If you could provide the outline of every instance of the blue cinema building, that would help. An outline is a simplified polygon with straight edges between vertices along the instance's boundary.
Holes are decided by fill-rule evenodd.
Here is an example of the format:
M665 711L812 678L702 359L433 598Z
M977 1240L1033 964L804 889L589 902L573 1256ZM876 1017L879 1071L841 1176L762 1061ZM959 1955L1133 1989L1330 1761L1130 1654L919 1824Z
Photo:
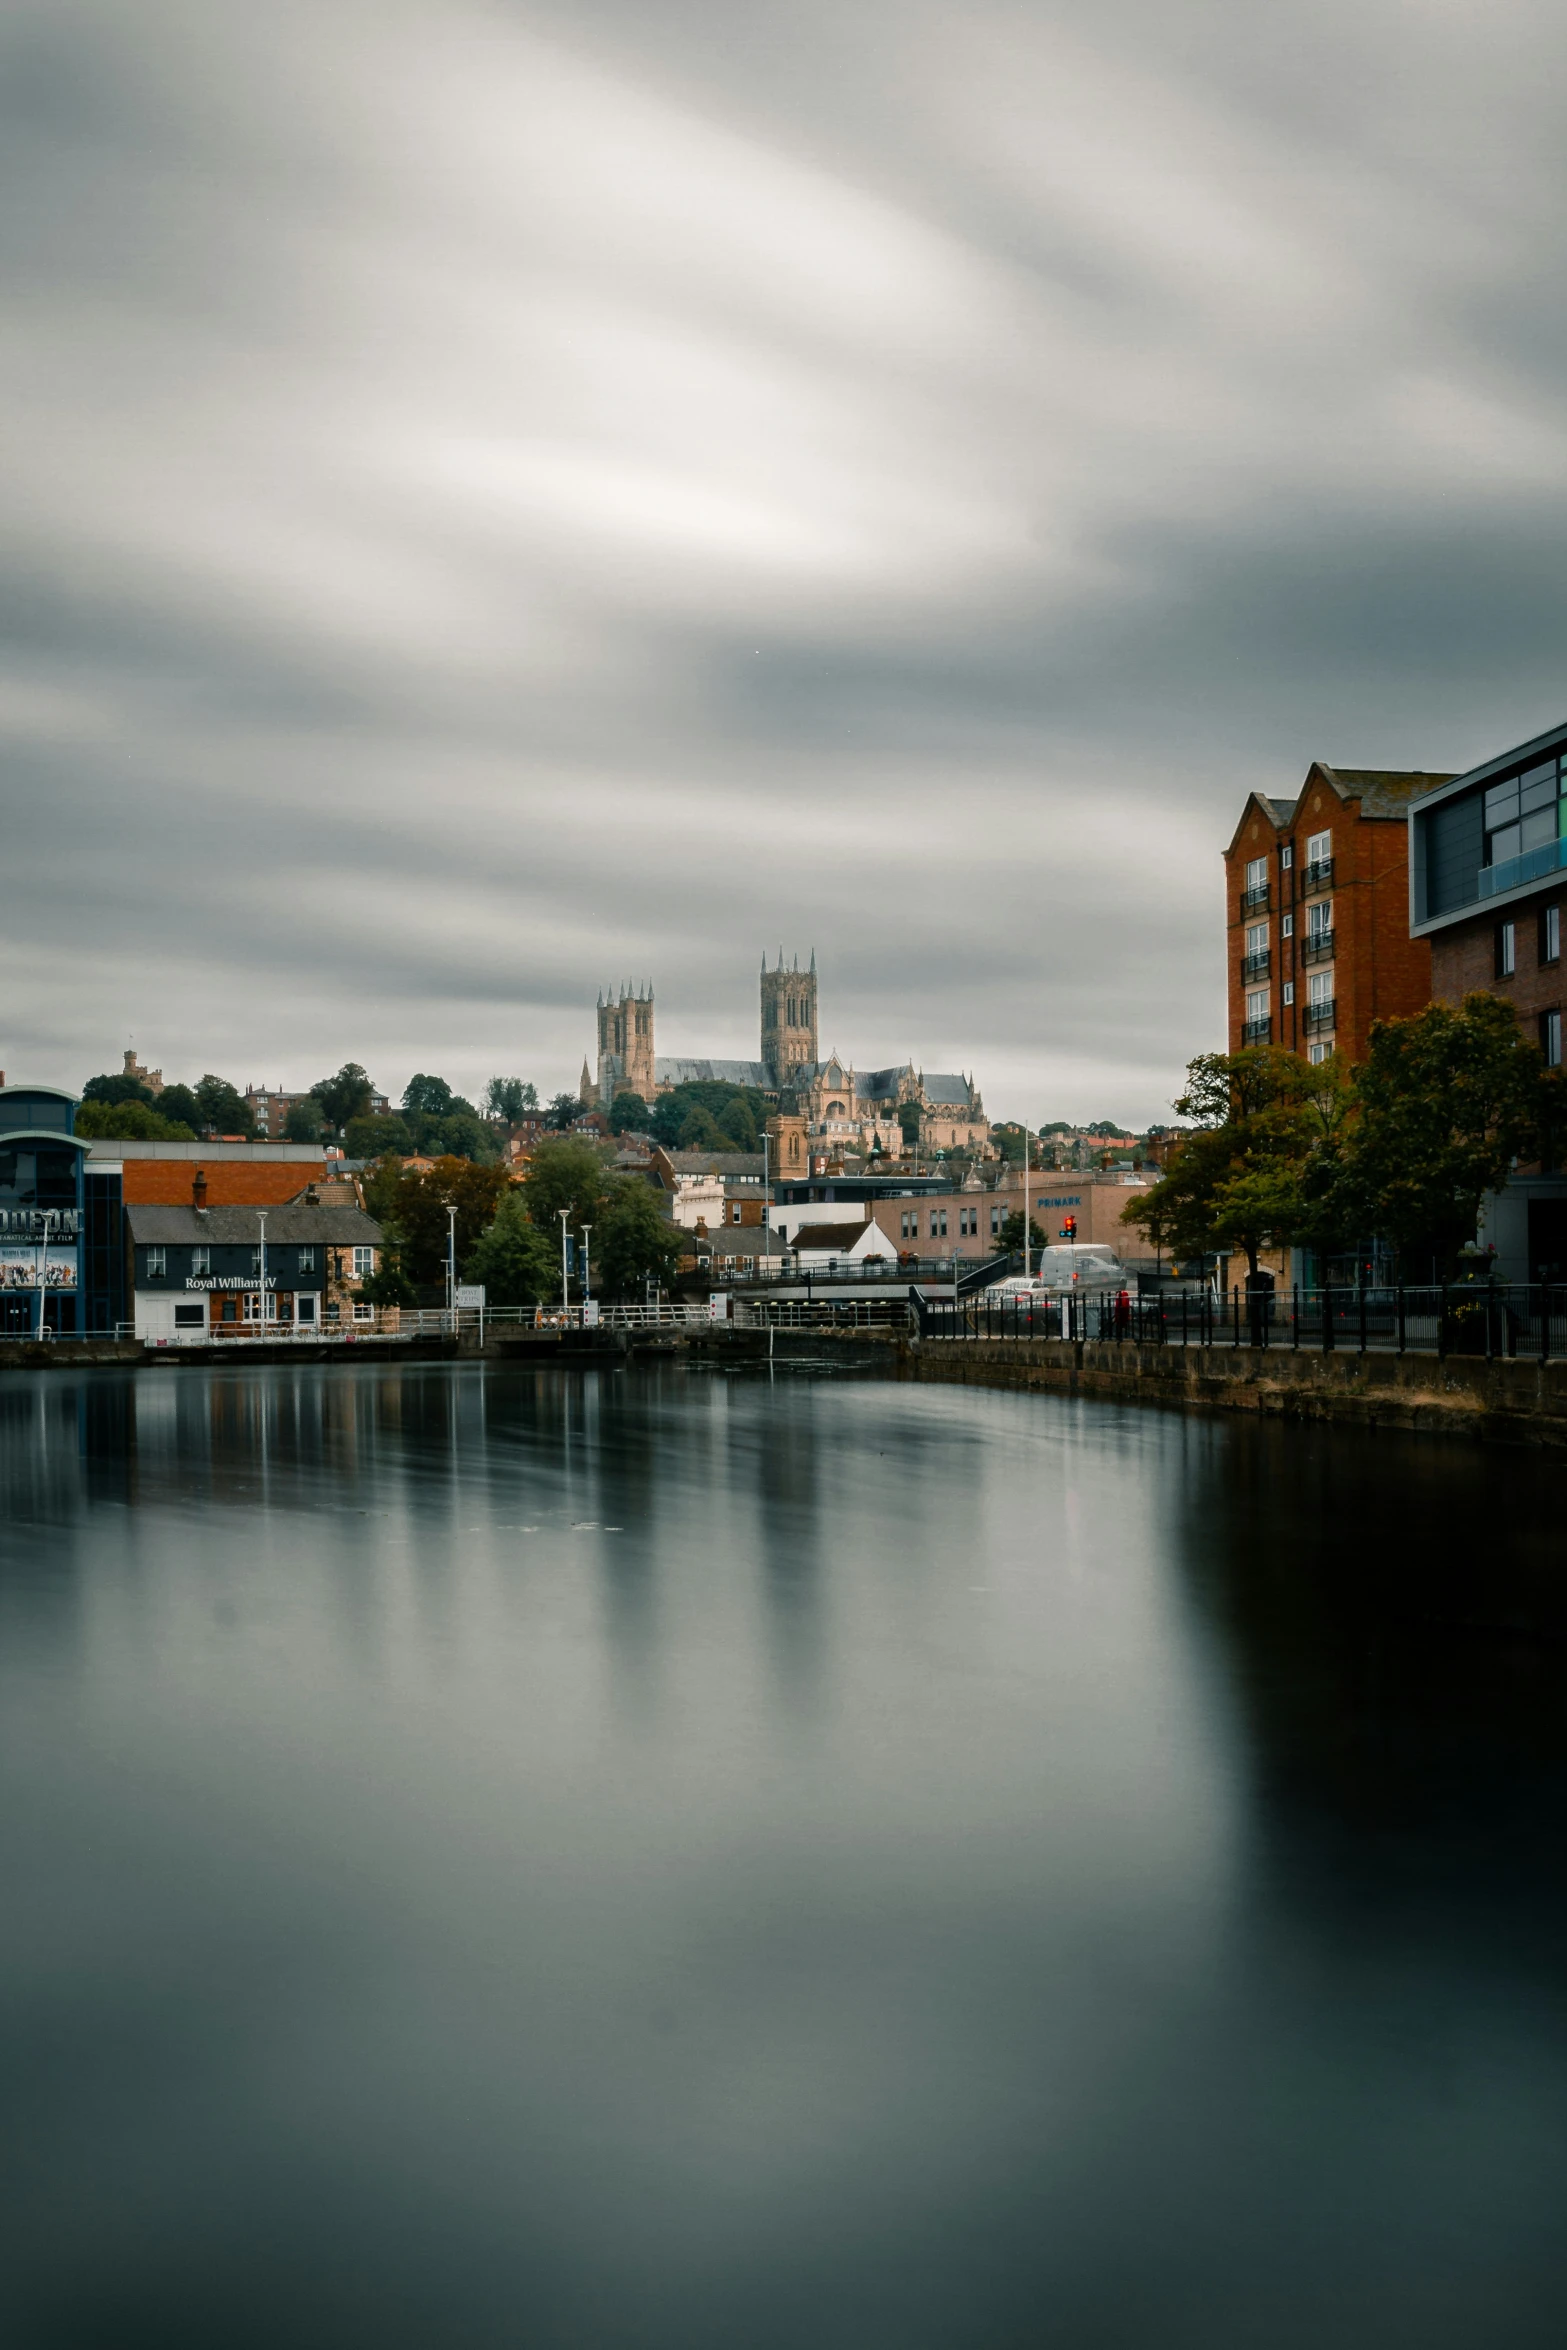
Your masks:
M73 1133L77 1097L55 1087L0 1084L0 1337L113 1335L124 1313L122 1174L118 1165L86 1169L90 1143Z

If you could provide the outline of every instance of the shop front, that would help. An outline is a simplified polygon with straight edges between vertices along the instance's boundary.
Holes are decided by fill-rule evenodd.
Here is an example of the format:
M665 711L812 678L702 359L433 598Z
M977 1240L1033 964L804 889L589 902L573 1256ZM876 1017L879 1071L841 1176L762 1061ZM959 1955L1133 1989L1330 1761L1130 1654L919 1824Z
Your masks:
M209 1343L214 1340L329 1335L374 1316L357 1292L377 1268L381 1228L360 1208L301 1204L270 1209L130 1204L125 1212L131 1243L134 1330L145 1343L158 1347Z
M56 1087L0 1085L0 1338L113 1334L122 1311L120 1168L110 1165L86 1174L88 1143L73 1134L76 1097Z

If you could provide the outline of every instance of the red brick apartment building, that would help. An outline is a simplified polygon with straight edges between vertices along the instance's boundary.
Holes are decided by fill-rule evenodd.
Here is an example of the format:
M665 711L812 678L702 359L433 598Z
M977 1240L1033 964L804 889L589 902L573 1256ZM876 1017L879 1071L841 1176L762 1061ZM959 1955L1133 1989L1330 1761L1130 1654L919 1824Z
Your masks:
M1320 1061L1335 1049L1351 1059L1363 1057L1372 1020L1417 1013L1431 998L1431 951L1425 938L1410 935L1408 848L1410 803L1452 780L1446 775L1339 769L1314 761L1294 802L1251 793L1226 855L1229 1050L1273 1042Z

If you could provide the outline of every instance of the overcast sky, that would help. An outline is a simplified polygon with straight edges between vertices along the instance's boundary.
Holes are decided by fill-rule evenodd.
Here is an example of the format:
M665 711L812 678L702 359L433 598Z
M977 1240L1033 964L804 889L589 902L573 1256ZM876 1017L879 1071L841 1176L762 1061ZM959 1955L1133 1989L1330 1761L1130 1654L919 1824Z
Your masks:
M304 1084L353 1056L395 1095L417 1067L474 1090L494 1071L574 1082L603 981L652 977L661 1052L754 1055L761 951L818 953L824 1050L975 1070L993 1115L1156 1117L1190 1054L1223 1042L1221 851L1248 787L1291 793L1310 763L1462 768L1567 712L1566 18L1507 0L1077 0L1074 6L867 0L522 0L0 1L5 880L0 1066L74 1085L135 1045L168 1075Z

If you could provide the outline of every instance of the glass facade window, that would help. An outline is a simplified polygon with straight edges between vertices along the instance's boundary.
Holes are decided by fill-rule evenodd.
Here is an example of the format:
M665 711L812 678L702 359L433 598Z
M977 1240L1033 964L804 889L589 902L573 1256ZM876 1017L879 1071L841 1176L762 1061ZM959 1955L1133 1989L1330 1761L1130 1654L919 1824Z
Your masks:
M1552 758L1488 788L1484 795L1484 822L1487 865L1495 866L1556 840L1560 830L1560 761Z

